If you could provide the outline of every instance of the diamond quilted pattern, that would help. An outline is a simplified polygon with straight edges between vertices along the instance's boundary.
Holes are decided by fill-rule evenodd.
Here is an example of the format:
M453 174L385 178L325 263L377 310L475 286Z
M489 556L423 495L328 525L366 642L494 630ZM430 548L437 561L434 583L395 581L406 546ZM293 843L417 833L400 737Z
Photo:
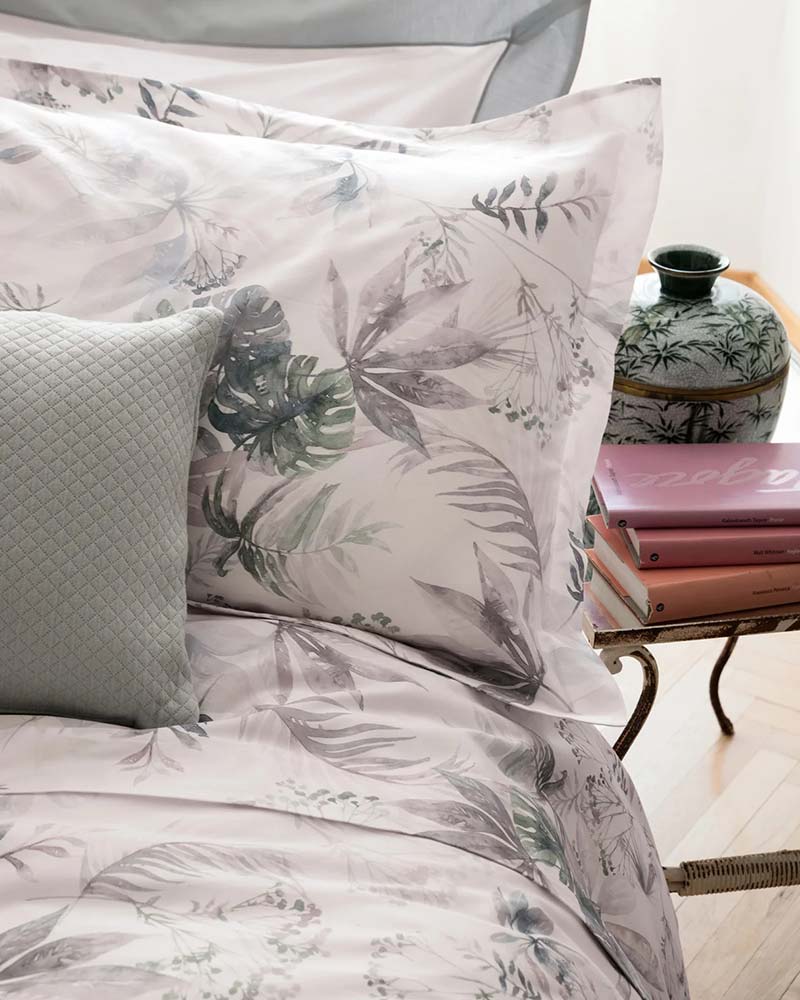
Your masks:
M187 481L202 383L216 343L222 315L213 309L199 309L140 324L91 323L39 312L0 312L0 712L45 714L105 720L144 728L197 721L198 706L191 684L184 640Z

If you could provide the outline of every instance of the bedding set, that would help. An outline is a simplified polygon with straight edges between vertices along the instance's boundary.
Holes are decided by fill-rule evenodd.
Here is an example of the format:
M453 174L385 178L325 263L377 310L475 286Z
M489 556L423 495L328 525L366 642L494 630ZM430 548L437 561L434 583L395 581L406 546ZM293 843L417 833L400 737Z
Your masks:
M357 124L101 66L26 62L18 48L27 31L49 39L75 29L8 19L0 38L0 461L0 589L0 997L167 998L682 997L687 995L675 919L647 823L625 769L594 726L623 721L618 689L580 635L582 510L608 409L615 346L655 199L660 161L659 84L649 79L564 97L483 122L454 126ZM532 2L504 43L510 53L558 20ZM101 32L126 29L86 15L82 23ZM559 5L568 21L583 5Z

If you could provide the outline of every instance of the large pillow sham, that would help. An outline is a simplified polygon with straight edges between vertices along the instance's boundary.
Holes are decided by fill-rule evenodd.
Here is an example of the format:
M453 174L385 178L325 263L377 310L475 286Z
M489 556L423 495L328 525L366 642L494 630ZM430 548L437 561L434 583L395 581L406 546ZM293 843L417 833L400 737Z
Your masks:
M59 64L81 69L182 81L186 85L310 113L384 124L424 127L462 124L514 111L559 96L569 89L580 56L590 0L509 0L489 5L471 0L403 0L316 0L299 4L292 0L238 0L221 15L215 5L188 0L146 4L101 0L0 0L0 57Z
M183 87L115 79L113 101L77 100L84 115L2 100L0 153L14 190L0 222L0 247L14 247L13 280L30 294L75 315L143 319L211 302L225 312L223 334L208 383L191 483L189 596L196 601L359 626L439 656L439 665L507 700L600 721L620 719L616 686L579 635L582 559L578 540L590 476L608 410L615 345L655 200L659 166L659 88L648 80L577 95L484 125L418 132L353 126L227 101ZM236 134L256 125L272 142Z
M44 312L12 310L0 314L0 713L61 715L145 727L197 723L198 706L191 682L185 643L186 480L195 437L201 388L217 341L222 316L214 309L189 310L176 316L138 324L87 322ZM3 282L1 295L13 299L24 290Z

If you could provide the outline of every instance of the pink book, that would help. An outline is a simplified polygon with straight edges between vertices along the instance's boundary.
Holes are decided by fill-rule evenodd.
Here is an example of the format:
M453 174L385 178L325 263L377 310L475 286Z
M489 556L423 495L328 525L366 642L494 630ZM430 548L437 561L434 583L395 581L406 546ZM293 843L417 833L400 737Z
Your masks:
M628 528L620 529L638 567L642 569L659 569L675 567L745 565L800 562L800 527L744 527L738 528Z
M586 553L597 573L611 585L616 592L644 623L670 622L728 612L800 602L800 563L763 566L726 566L665 569L659 572L645 571L636 567L620 532L608 528L600 516L587 518L595 532L595 547Z
M625 445L605 445L601 447L593 483L603 516L610 527L648 528L699 527L749 527L800 526L800 443L777 444L755 443L751 444Z

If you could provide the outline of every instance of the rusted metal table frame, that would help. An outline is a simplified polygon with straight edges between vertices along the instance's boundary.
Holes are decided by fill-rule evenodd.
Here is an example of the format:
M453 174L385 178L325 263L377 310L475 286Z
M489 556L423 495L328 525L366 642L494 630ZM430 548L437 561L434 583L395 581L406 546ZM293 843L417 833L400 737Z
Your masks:
M623 758L640 732L654 704L658 688L658 667L654 656L647 646L660 643L711 638L725 638L726 642L716 660L709 679L710 700L722 732L730 738L735 728L721 706L719 687L721 676L741 636L800 630L800 605L790 605L667 624L622 628L610 620L604 609L594 602L587 592L583 620L584 633L611 672L616 674L622 667L622 659L627 656L638 659L643 672L642 691L636 706L614 747L619 757ZM684 862L680 866L663 869L670 891L685 896L783 886L800 885L800 849L762 854L714 858Z
M654 703L658 687L658 669L655 657L648 647L662 643L724 637L726 641L715 663L709 679L709 697L722 732L728 736L732 736L735 728L722 707L719 690L721 676L740 638L744 636L777 632L800 631L800 604L787 605L664 624L621 627L611 620L603 608L592 600L591 594L587 592L583 617L583 630L592 648L598 650L603 661L613 674L621 669L621 659L627 656L637 659L643 670L643 689L634 711L615 745L618 756L624 757L643 726Z

